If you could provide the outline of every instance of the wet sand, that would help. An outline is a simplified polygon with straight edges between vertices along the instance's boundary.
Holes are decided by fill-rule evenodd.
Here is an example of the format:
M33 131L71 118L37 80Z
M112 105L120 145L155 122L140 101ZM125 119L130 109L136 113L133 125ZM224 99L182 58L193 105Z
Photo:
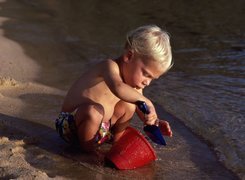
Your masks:
M0 0L0 23L1 27L0 32L0 146L0 178L7 179L23 178L24 179L32 179L36 178L41 179L53 178L62 179L79 179L83 178L102 179L113 179L117 178L128 179L231 179L239 179L236 175L227 169L219 162L215 153L206 143L196 136L175 117L165 112L161 106L158 107L160 116L168 119L173 129L174 135L172 138L167 138L168 146L163 148L156 147L159 160L148 166L132 171L118 171L104 166L93 157L74 151L70 151L66 144L60 139L54 129L53 122L58 113L67 89L66 87L62 89L59 85L52 86L53 82L62 81L64 77L59 78L58 74L62 72L66 67L62 67L62 61L68 58L80 58L75 56L71 48L66 46L60 39L60 35L57 31L57 25L52 18L56 12L53 4L47 4L37 1L30 2L26 1L6 1ZM47 65L46 61L53 62L53 68L45 68ZM31 12L35 12L37 16L33 18ZM71 81L68 77L63 81Z

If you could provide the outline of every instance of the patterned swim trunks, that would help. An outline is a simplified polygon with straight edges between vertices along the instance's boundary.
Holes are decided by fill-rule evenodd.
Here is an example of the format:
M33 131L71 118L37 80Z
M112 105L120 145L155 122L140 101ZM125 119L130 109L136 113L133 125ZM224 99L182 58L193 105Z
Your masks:
M65 112L61 112L55 122L56 130L59 134L61 138L65 141L70 144L77 144L79 142L78 139L76 127L74 117L71 113Z
M111 124L111 120L108 122L101 122L100 127L97 133L96 132L95 141L98 144L104 144L102 143L107 142L111 140L112 140L113 137L111 131L110 133Z
M77 130L73 114L66 112L61 112L55 122L56 130L59 133L60 137L68 143L71 144L79 144L79 138L78 140ZM111 125L111 121L107 122L101 122L100 127L95 136L95 142L98 144L102 144L105 142L112 140L112 135L110 131Z

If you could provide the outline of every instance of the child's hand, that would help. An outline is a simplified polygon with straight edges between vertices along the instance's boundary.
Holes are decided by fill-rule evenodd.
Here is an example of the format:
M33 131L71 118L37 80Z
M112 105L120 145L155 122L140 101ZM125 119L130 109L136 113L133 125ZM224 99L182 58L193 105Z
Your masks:
M145 124L149 125L153 125L157 123L156 122L158 119L154 106L152 105L146 104L148 105L149 113L150 114L145 114Z
M145 101L147 102L141 101L137 101L136 104L141 112L142 113L138 114L142 121L147 125L156 125L158 123L158 119L154 106L150 100ZM142 115L143 113L143 117Z
M163 135L169 136L172 137L172 133L173 134L170 126L168 122L163 120L160 120L159 123L159 127Z

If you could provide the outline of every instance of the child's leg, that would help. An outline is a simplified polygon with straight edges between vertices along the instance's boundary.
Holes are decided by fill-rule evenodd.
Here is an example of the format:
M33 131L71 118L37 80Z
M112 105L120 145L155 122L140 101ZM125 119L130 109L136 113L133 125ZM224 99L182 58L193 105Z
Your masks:
M116 105L114 111L114 113L111 120L112 120L112 124L114 124L112 130L113 128L114 142L115 142L119 139L124 132L124 131L128 126L131 119L134 114L136 107L134 104L123 102L125 101L119 101Z
M99 128L99 127L104 115L104 110L102 106L98 104L83 104L78 108L74 117L75 117L76 126L81 148L85 151L92 151L94 150L95 140L95 136Z

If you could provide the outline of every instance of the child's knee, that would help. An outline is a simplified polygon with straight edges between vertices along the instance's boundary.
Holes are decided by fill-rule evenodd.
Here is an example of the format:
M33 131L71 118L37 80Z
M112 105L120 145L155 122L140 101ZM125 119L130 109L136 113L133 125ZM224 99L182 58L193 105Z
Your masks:
M130 118L132 117L135 112L136 106L134 104L130 103L123 102L122 105L123 103L124 113L125 111L124 115Z
M135 105L131 103L127 103L126 110L127 111L132 114L134 114L136 109L136 106Z
M77 131L78 136L80 145L82 149L83 150L88 151L93 150L95 142L95 137L97 130L98 132L99 126L100 124L104 114L102 113L104 112L102 107L94 105L83 105L78 108L77 109L75 116Z
M97 121L101 121L103 118L104 114L104 110L102 106L100 105L93 105L87 104L89 105L81 105L81 106L77 108L77 110L75 114L75 119L77 127L79 127L82 122L88 121L92 122Z
M104 108L100 105L90 105L89 107L88 105L87 113L88 119L92 120L93 121L99 121L99 122L103 119L104 113Z
M124 119L128 119L129 120L133 115L135 111L136 107L134 104L123 102L125 101L119 101L115 107L114 111L114 115L113 115L116 119L120 119L120 118L124 117Z

